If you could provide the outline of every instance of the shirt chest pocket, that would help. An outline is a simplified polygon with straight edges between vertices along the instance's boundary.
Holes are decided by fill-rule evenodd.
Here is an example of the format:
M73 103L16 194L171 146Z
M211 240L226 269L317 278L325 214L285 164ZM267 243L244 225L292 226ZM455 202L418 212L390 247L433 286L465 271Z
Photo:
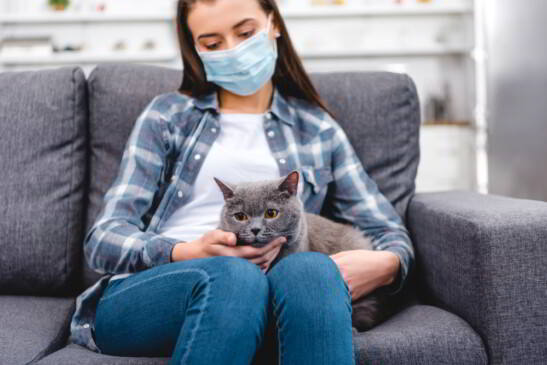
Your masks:
M328 167L319 167L319 168L308 166L303 166L299 169L302 173L303 181L305 185L303 190L311 190L314 194L318 194L324 190L326 192L327 185L334 179L332 172Z

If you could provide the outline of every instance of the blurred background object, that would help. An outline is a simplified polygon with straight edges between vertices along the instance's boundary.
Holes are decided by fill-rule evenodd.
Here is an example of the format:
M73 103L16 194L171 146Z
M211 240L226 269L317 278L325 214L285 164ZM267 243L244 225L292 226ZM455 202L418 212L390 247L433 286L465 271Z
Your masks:
M524 3L507 0L489 0L486 19L487 28L488 70L487 78L489 146L488 150L490 191L495 194L547 201L547 42L545 38L547 31L547 2L543 0L529 0Z
M486 193L490 190L504 194L545 198L546 168L531 157L544 155L539 135L543 121L540 117L543 105L538 99L544 90L546 54L540 39L545 32L545 1L535 0L518 10L518 2L487 0L277 0L278 4L294 44L308 72L359 71L389 71L409 74L417 85L422 110L421 157L416 184L417 191L464 189ZM0 0L0 71L35 69L74 64L80 65L88 76L98 62L130 62L151 64L182 69L182 64L176 41L176 0ZM517 149L513 134L527 138L528 148ZM526 165L531 160L536 168ZM522 177L530 181L523 184Z

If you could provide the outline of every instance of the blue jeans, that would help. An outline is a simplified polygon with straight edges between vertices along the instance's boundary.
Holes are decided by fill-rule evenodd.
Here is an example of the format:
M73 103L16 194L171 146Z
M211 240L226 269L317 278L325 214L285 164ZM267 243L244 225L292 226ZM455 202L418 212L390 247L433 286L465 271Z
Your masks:
M253 263L244 258L229 256L219 256L175 262L157 266L109 283L98 303L94 332L96 344L104 354L140 357L171 357L169 364L306 364L355 364L351 320L351 294L334 261L324 254L317 252L298 252L283 258L265 274Z

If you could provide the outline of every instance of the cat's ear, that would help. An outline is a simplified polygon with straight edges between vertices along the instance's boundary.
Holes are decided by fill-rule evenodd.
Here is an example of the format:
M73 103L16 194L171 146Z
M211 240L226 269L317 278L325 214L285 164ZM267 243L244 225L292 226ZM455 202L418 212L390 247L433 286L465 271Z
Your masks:
M233 189L227 183L223 183L222 181L215 177L213 177L213 178L221 190L225 200L226 200L234 196Z
M286 191L291 195L295 195L297 194L298 184L300 176L300 174L298 170L293 170L283 179L278 187L279 191Z

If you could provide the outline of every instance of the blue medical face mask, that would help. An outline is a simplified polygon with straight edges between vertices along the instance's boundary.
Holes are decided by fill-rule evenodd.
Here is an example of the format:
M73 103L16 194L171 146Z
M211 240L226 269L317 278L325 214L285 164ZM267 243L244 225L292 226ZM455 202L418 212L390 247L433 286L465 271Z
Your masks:
M276 39L270 40L268 35L271 22L271 16L269 16L266 28L260 31L251 37L245 40L232 49L215 51L200 52L196 44L195 48L203 63L207 80L216 84L234 93L241 95L250 95L258 91L272 76L275 70L277 55L277 48Z

